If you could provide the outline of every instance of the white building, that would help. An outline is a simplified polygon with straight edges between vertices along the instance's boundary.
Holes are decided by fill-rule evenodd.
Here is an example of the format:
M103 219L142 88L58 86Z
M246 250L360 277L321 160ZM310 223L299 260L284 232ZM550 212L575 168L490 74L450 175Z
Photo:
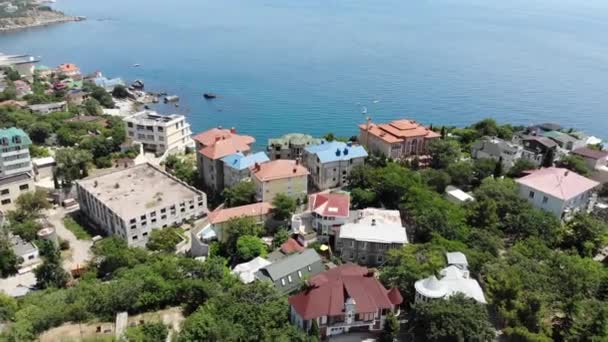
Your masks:
M271 262L261 257L257 257L252 260L248 262L239 264L234 267L231 274L238 276L240 281L245 284L251 283L256 279L255 274L257 272L261 269L271 264Z
M12 236L10 239L11 243L11 247L16 256L23 260L20 265L20 267L28 266L38 262L39 260L39 250L36 245L30 242L24 241L21 237L17 236Z
M483 292L479 284L475 279L471 279L468 269L468 263L465 255L460 252L446 253L448 266L440 271L440 279L433 275L424 279L418 280L415 284L416 293L415 298L415 302L427 301L435 299L447 298L458 293L464 294L466 297L474 299L480 303L485 304L486 302Z
M456 187L450 185L446 187L445 192L445 196L447 200L455 204L463 204L470 201L474 201L474 197L460 189Z
M337 141L327 142L323 141L321 144L305 147L303 155L303 162L309 171L312 182L318 189L323 190L343 186L347 184L347 178L353 168L358 165L363 165L365 159L368 155L365 149L361 146L355 146L350 142L346 143Z
M184 116L176 114L166 115L161 115L152 111L143 111L124 118L127 126L127 135L134 141L142 144L144 150L152 152L158 155L162 155L166 152L172 153L177 152L183 152L188 147L194 147L194 143L191 137L191 129Z
M522 154L524 150L523 146L511 143L495 137L484 137L473 143L471 150L471 156L475 159L492 159L498 161L502 161L502 165L507 169L512 167L516 161L522 158Z
M29 152L29 147L32 143L28 135L21 129L13 127L12 128L0 129L0 178L2 177L14 175L22 173L31 173L32 169L31 158Z
M406 230L402 225L398 210L384 210L369 208L359 212L359 218L353 222L347 223L341 226L336 241L335 250L345 262L355 262L369 266L374 266L382 264L385 260L388 250L401 247L408 242Z
M589 179L567 169L554 167L536 170L527 175L516 180L519 187L519 195L536 207L547 211L560 218L565 218L579 211L585 211L589 209L594 200L593 191L599 186L598 182Z
M62 101L60 102L41 104L36 104L28 106L29 109L34 113L44 115L56 112L60 112L67 111L68 107L66 101Z
M207 212L207 199L204 193L188 185L150 164L146 163L106 174L77 181L76 185L81 211L85 214L96 224L110 235L118 235L127 241L129 245L145 246L149 235L152 230L181 225L184 221L203 217Z

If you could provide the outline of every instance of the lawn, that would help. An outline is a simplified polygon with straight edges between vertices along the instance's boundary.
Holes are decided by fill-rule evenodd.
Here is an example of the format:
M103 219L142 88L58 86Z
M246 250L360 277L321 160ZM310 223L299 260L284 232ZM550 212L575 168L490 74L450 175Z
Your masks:
M82 240L90 240L93 238L92 237L88 231L71 216L66 216L63 221L65 227L69 230L75 235L77 239Z

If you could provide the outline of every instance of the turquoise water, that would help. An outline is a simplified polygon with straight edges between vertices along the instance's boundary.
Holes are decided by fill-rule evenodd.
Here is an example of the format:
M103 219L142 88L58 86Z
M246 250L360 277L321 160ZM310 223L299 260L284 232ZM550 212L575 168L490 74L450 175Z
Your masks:
M521 124L543 121L555 121L608 138L608 2L568 0L408 0L367 1L363 0L175 0L171 1L115 0L58 0L57 7L70 14L87 16L90 20L0 35L0 51L11 53L23 52L41 56L47 66L72 61L87 71L102 70L107 76L120 76L127 80L143 79L148 89L163 90L182 96L181 108L164 107L163 112L173 111L187 114L195 132L217 125L236 126L241 131L255 136L261 145L270 137L293 131L307 132L318 135L331 131L341 135L357 134L356 124L364 121L360 108L365 105L375 121L407 117L434 124L466 125L489 115L505 121ZM201 95L209 90L222 96L215 101L205 101ZM141 63L141 68L131 68L133 63Z

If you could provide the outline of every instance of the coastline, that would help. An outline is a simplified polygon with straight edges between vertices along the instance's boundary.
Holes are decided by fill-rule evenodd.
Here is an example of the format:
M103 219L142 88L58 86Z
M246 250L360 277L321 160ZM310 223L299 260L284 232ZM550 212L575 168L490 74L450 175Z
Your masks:
M31 28L42 27L57 24L69 22L75 22L82 21L86 20L86 17L80 16L60 16L62 17L46 18L41 18L31 17L17 18L15 19L31 20L33 21L28 23L22 24L9 24L0 28L0 33L7 33L14 32Z

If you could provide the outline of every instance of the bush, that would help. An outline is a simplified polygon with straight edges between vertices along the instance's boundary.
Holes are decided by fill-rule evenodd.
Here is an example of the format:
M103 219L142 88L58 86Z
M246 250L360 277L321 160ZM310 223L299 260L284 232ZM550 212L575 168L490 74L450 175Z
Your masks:
M66 216L63 221L65 227L69 230L75 235L77 239L82 240L91 240L92 238L91 234L78 222L71 216ZM68 243L68 248L69 246L69 241Z

